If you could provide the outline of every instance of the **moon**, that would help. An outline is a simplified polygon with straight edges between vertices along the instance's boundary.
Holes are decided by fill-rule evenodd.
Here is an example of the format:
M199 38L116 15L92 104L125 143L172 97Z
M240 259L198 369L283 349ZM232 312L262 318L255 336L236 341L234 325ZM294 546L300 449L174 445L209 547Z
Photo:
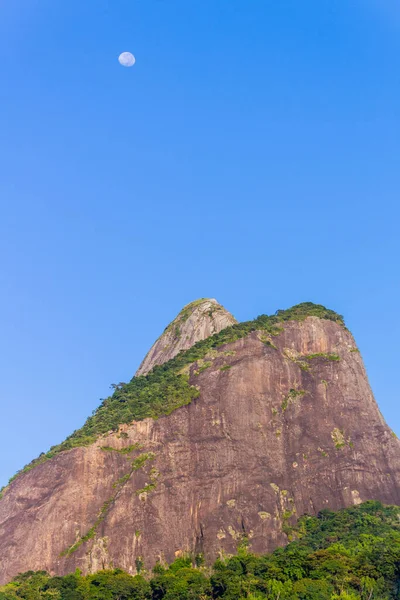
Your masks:
M132 53L128 52L124 52L119 55L118 59L120 64L125 67L131 67L135 64L136 60L134 55Z

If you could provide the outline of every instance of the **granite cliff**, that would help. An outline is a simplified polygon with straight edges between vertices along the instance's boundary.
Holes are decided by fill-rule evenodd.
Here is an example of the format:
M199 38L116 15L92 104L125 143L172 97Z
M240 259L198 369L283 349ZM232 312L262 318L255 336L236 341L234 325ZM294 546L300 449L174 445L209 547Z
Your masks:
M163 333L154 344L145 357L136 373L136 376L145 375L152 370L154 366L162 364L173 358L181 351L189 349L197 342L218 333L225 328L236 323L236 319L227 311L214 299L200 299L185 306L175 319L170 323Z
M5 582L20 571L44 569L51 573L64 574L79 568L86 572L114 566L135 574L139 563L149 569L158 561L170 561L184 553L203 554L208 562L222 553L233 553L245 537L254 552L265 552L288 542L295 519L304 513L315 514L323 508L337 509L371 499L400 505L400 443L387 426L374 399L356 343L338 314L308 303L239 325L216 301L203 301L187 306L151 350L137 373L141 374L107 400L79 431L23 470L4 491L0 504L0 582Z

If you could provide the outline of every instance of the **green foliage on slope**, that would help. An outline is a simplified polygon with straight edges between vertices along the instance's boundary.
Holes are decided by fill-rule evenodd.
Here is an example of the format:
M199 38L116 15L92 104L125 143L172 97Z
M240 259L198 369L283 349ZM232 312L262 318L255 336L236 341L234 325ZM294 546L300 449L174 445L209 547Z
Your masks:
M242 544L236 556L217 560L212 569L204 567L200 556L179 558L167 568L159 564L149 573L145 571L142 559L137 559L136 563L141 569L141 574L133 577L120 570L103 571L84 577L78 572L64 577L51 577L44 572L31 572L18 576L9 584L0 588L0 600L215 600L220 598L224 600L363 600L394 600L400 598L400 507L385 507L381 503L370 501L362 505L337 512L323 511L316 517L301 517L297 530L298 540L270 554L259 556L253 554Z
M253 331L262 330L276 336L282 331L281 324L290 321L301 321L311 316L333 321L344 326L343 317L321 305L310 303L303 303L286 310L278 310L274 316L261 315L254 320L233 325L212 336L200 341L186 351L180 353L173 359L160 366L156 366L148 375L133 378L129 383L116 386L114 394L102 402L93 415L89 417L81 429L75 431L62 443L51 448L47 453L43 454L21 470L10 480L46 461L62 451L91 444L101 435L113 430L117 431L119 425L144 419L148 417L155 418L169 414L176 409L189 403L200 395L198 389L189 383L188 375L180 373L183 368L206 356L208 352L244 337Z

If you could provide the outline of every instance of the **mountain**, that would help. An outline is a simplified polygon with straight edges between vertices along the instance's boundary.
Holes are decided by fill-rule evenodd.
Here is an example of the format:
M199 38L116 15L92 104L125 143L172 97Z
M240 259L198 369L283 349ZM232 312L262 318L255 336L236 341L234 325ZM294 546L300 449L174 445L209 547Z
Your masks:
M79 568L85 573L115 566L134 574L140 564L150 569L157 561L171 561L186 554L204 555L206 562L213 562L218 555L234 554L245 538L253 552L264 553L286 544L292 537L297 518L303 514L315 515L323 509L334 510L373 499L389 504L400 504L400 443L387 426L374 400L356 343L339 315L321 306L307 303L251 321L232 325L208 337L225 319L234 320L218 303L203 301L187 306L173 327L168 327L156 351L152 350L138 372L145 373L118 387L77 432L23 469L3 492L0 502L0 581L5 582L19 572L42 569L62 575ZM179 344L199 340L186 350Z

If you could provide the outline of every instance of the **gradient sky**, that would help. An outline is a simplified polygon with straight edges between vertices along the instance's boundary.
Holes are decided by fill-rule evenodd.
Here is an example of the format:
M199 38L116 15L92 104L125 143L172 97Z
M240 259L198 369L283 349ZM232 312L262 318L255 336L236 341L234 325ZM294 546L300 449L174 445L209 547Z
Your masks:
M109 392L109 383L129 380L149 346L184 304L199 297L216 297L241 321L304 301L317 301L343 314L361 349L376 398L389 425L400 435L398 364L400 329L399 241L400 137L400 7L396 0L99 0L1 0L0 5L0 274L1 396L0 485L25 464L76 429ZM120 67L117 56L128 49L138 60L132 69Z

